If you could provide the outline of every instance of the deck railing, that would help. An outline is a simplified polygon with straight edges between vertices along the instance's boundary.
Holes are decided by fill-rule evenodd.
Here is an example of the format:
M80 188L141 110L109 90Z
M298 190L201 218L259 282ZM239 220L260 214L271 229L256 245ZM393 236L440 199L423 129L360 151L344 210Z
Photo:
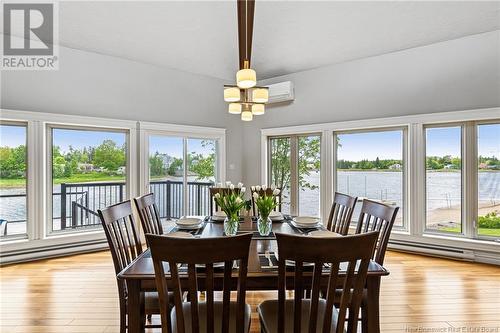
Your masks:
M62 183L59 192L53 192L53 204L55 208L53 214L53 220L60 223L60 230L81 228L100 225L97 210L125 200L126 182L89 182L87 183ZM184 199L184 185L182 181L162 180L152 180L149 186L150 191L154 193L159 212L161 218L178 218L183 215ZM210 182L194 182L187 182L188 200L189 205L187 211L187 215L209 215L209 187L214 184ZM5 194L0 196L4 199L26 197L26 194ZM7 221L11 223L26 222L25 218ZM60 200L58 205L54 204L56 200Z

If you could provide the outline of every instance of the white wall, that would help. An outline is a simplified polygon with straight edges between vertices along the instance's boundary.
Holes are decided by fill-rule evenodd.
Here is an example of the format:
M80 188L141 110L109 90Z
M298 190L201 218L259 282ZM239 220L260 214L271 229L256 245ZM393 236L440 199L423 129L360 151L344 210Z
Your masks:
M135 120L227 128L227 164L234 164L234 170L227 168L227 178L236 182L241 180L241 147L242 135L239 129L240 121L226 112L227 107L223 100L222 90L224 81L209 77L154 66L109 56L62 47L60 47L60 65L58 71L5 71L1 73L1 108L45 112Z
M243 173L245 183L260 183L260 129L295 125L352 120L482 108L500 106L500 31L486 33L412 49L292 74L263 81L259 84L267 84L291 80L295 85L296 100L292 104L270 107L264 116L256 117L255 121L243 124L245 151L243 158Z

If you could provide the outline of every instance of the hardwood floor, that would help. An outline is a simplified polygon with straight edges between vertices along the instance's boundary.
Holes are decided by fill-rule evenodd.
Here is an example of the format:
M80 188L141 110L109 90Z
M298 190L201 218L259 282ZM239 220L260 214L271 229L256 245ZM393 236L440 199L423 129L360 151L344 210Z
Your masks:
M381 297L381 332L432 332L460 332L500 332L500 267L469 263L394 252L388 252L385 265L392 274L382 280ZM16 332L45 332L49 333L94 332L118 332L119 315L116 286L111 258L108 252L100 252L8 266L0 268L0 290L1 294L0 331L5 333ZM249 292L247 301L254 307L264 299L277 297L274 292ZM261 332L255 311L252 316L252 332ZM157 332L160 330L148 330L148 332ZM484 327L491 330L479 330Z

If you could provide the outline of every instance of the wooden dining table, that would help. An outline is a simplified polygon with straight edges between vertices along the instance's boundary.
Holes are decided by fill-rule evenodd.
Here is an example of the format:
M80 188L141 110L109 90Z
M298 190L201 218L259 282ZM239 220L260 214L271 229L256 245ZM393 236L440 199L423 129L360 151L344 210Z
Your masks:
M143 292L156 291L154 267L149 249L147 249L122 271L117 275L118 279L126 280L128 299L128 333L145 332L144 296ZM277 252L277 244L274 237L260 237L257 232L257 226L254 218L246 217L240 223L239 232L253 232L254 234L249 251L247 282L247 290L254 291L277 290L278 282L278 272L277 267L266 267L261 264L261 256L267 252L272 253ZM372 260L369 265L366 287L367 296L366 309L367 316L364 328L371 333L380 333L379 320L379 300L380 280L382 276L389 275L389 271ZM213 221L207 218L203 227L195 237L203 238L224 236L223 222ZM307 236L307 231L295 227L289 219L281 222L273 222L272 231L275 232ZM187 283L187 272L180 274L181 284ZM174 223L169 223L168 233L178 230ZM328 274L325 270L322 282L325 286L328 282ZM169 276L168 264L165 263L165 272L168 286ZM341 267L339 278L346 274ZM290 277L290 282L293 282L293 271ZM200 279L203 279L203 274L199 274ZM199 286L203 286L203 280Z

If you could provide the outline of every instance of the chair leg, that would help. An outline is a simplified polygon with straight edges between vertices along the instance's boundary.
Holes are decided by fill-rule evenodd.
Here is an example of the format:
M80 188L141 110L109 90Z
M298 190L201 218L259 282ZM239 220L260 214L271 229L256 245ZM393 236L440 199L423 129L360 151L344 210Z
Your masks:
M363 300L361 307L361 332L364 333L368 333L367 307L365 301Z
M126 333L127 329L127 319L126 308L125 304L122 304L122 302L120 302L120 333Z

